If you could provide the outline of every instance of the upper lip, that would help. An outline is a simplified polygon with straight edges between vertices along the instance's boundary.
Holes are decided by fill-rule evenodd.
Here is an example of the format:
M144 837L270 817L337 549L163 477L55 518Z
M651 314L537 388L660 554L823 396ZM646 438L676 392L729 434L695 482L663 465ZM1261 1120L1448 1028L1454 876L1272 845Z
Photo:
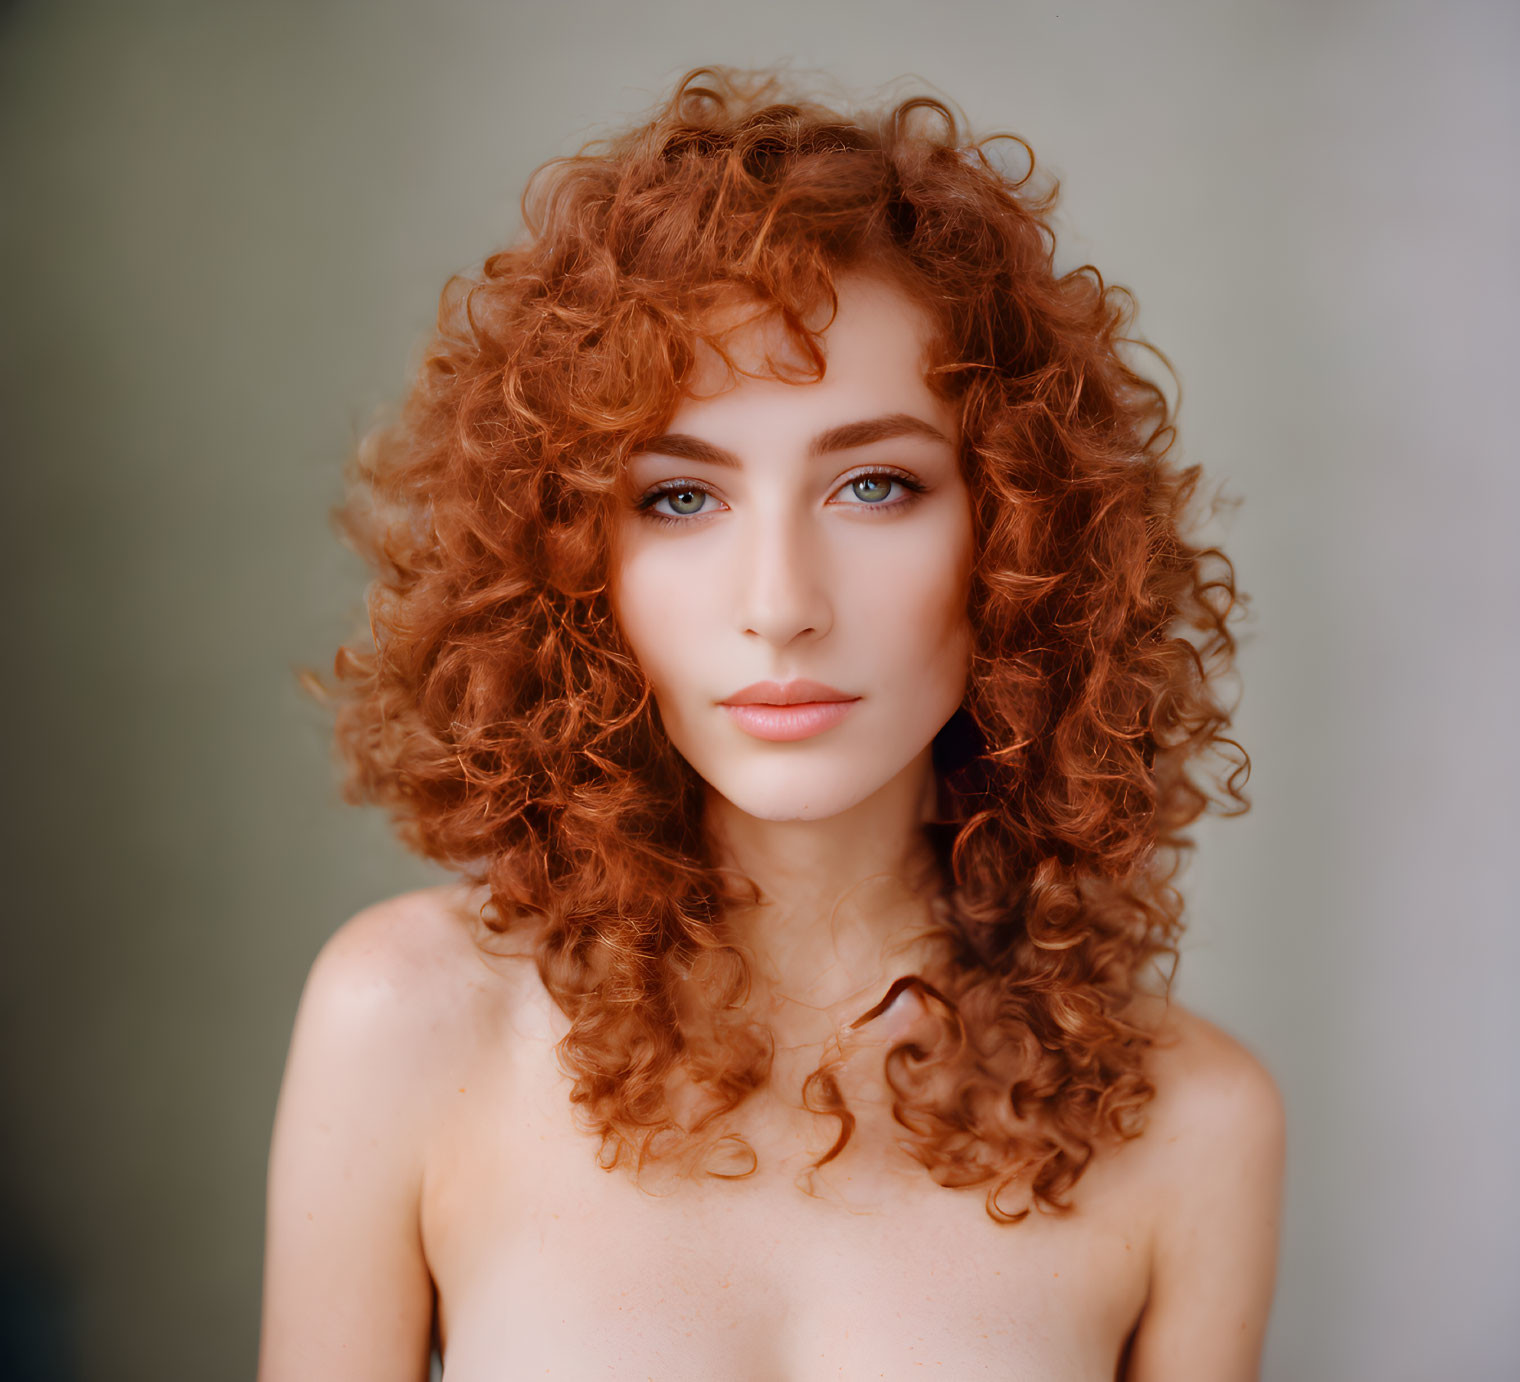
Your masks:
M791 705L804 703L845 701L859 699L824 683L806 679L797 679L784 683L762 681L751 684L719 703L726 705L745 705L754 704Z

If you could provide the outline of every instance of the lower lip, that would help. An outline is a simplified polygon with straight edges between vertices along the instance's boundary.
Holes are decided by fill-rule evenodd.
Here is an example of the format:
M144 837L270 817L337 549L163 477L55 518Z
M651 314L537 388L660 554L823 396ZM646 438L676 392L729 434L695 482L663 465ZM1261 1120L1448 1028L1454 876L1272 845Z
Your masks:
M757 738L772 741L793 741L813 736L836 725L849 713L856 701L814 702L783 706L756 704L723 706L729 715L743 730Z

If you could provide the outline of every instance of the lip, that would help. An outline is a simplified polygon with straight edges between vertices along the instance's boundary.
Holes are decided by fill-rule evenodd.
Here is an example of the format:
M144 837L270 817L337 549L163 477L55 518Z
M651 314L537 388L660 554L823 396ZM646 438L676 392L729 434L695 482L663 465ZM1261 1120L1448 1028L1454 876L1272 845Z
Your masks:
M740 706L761 705L777 707L822 703L849 702L858 699L826 684L808 679L800 678L784 683L762 681L751 684L719 703L726 706Z
M744 704L722 703L726 711L739 727L756 738L776 742L794 741L814 736L834 726L847 716L859 699L807 702L784 705L757 703Z

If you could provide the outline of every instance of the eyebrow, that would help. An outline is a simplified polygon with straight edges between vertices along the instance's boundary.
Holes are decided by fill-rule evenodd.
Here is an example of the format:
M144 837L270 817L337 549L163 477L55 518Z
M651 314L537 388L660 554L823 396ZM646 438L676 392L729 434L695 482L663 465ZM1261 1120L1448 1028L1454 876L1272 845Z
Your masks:
M808 448L809 459L903 436L918 436L949 444L949 438L928 422L907 413L895 413L850 423L826 430L814 437ZM732 453L707 441L687 434L669 433L654 438L636 447L633 454L654 454L734 468L742 466L739 458Z

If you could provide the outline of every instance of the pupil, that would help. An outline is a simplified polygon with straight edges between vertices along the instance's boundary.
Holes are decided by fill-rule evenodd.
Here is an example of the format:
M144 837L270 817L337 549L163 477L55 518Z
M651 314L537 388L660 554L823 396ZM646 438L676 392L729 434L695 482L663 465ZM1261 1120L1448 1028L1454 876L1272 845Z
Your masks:
M853 486L858 496L864 499L877 499L884 498L890 487L891 481L888 477L863 477L854 482ZM876 492L871 494L866 493L867 489Z

